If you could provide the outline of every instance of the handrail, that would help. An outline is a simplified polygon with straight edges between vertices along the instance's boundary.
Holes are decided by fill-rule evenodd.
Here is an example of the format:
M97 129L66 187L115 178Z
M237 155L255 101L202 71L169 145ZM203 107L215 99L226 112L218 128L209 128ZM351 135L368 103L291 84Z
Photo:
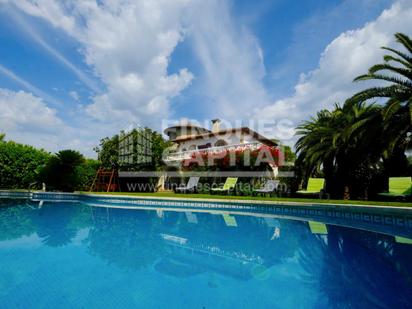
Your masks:
M28 188L28 192L30 196L31 191L31 187L39 182L36 181L31 183L30 183Z
M39 182L36 181L31 183L30 183L28 187L28 192L26 201L26 205L30 207L31 209L32 207L29 203L29 202L31 199L31 187Z

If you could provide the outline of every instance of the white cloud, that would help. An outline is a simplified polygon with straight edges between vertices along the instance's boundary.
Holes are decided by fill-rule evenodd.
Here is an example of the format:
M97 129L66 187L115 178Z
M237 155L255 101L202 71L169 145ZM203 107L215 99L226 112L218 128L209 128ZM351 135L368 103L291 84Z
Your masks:
M198 92L210 102L204 112L212 117L217 116L221 117L241 119L248 118L252 111L251 106L258 107L270 103L270 99L263 85L262 81L265 75L263 52L256 38L247 28L240 25L232 18L229 4L224 1L198 1L190 10L188 36L192 39L196 56L199 58L203 71L199 84L201 88Z
M255 115L259 118L270 119L292 119L296 125L303 119L307 119L321 109L330 108L337 102L342 102L356 92L371 84L352 82L355 77L366 72L371 65L381 62L384 51L379 47L384 46L398 46L394 39L394 33L403 32L410 35L410 29L412 29L412 1L399 1L390 8L384 11L375 21L368 23L362 28L345 32L340 35L329 44L322 54L317 69L307 74L302 74L301 79L295 87L295 91L292 96L281 99L266 107L255 111Z
M46 140L57 132L65 128L63 121L57 116L56 111L45 104L42 99L24 91L20 91L16 92L0 88L0 116L1 130L7 134L7 138L16 139L22 142L43 147L50 145ZM46 144L42 144L41 138L45 137Z
M74 149L78 150L88 157L94 157L97 155L93 152L93 148L102 136L99 134L108 134L107 129L92 122L88 119L80 118L76 124L69 125L59 117L56 110L47 106L43 99L36 96L31 93L23 91L13 91L6 89L0 88L0 133L6 133L6 139L15 141L20 143L27 144L54 152L64 149Z
M94 103L87 108L87 112L102 120L117 119L123 123L125 120L155 124L162 117L167 117L169 110L169 100L180 93L192 80L192 74L185 69L173 74L168 74L167 69L171 54L183 35L180 20L186 1L178 1L174 2L166 1L136 1L132 3L117 5L108 1L107 7L94 5L85 7L79 5L78 10L88 21L87 26L83 28L82 35L78 38L84 42L86 61L95 68L97 73L107 86L108 90L105 94L94 98Z
M62 29L82 43L85 59L107 87L107 92L94 96L92 104L86 108L86 112L100 120L112 122L136 121L152 124L170 115L170 100L181 93L192 81L194 75L184 68L172 75L167 71L171 56L177 44L185 38L190 38L203 69L203 73L199 80L201 94L210 103L204 111L211 111L209 116L232 117L240 117L250 115L250 106L262 106L271 102L262 83L265 72L263 61L263 53L256 38L244 27L240 27L232 18L228 2L215 0L211 1L184 0L172 1L165 0L147 1L143 0L118 2L114 1L103 1L98 4L94 1L55 1L17 0L14 4L28 14L44 18L56 27Z
M53 0L0 0L0 3L13 4L20 9L26 13L30 15L43 18L49 21L53 26L60 27L69 32L74 30L75 26L75 19L71 16L67 16L63 10L61 6L62 2L57 1Z
M20 127L24 130L35 128L40 132L50 132L61 127L63 123L57 116L55 110L48 107L40 98L36 97L29 93L22 91L15 92L5 89L0 88L0 110L2 110L0 116L2 127L8 131Z
M74 99L76 101L78 101L80 98L77 92L73 90L71 91L69 91L69 93L70 97Z
M143 0L133 1L106 1L102 2L88 1L53 1L19 0L12 3L28 14L44 18L54 26L63 30L80 42L83 47L82 52L88 65L94 69L95 73L102 81L106 85L107 91L95 96L90 104L85 110L90 116L113 124L118 127L129 121L134 121L138 123L153 124L158 123L161 118L168 116L170 99L178 94L191 83L193 76L187 69L182 68L178 73L170 74L167 70L171 55L176 46L183 38L183 30L181 20L183 12L189 1L185 0L171 1L166 0L148 1Z

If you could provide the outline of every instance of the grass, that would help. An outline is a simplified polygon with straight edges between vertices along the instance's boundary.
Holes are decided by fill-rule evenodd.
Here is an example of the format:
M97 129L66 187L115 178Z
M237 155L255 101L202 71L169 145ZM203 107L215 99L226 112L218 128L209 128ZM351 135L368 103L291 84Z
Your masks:
M340 204L344 205L347 204L363 206L362 205L384 206L407 207L412 207L412 202L384 201L371 201L349 200L336 200L301 198L270 197L241 196L223 195L197 194L178 194L171 192L163 192L147 193L141 192L137 193L125 192L79 192L85 194L95 194L118 195L126 195L130 196L143 197L165 197L163 198L171 197L176 198L209 199L220 199L243 200L265 201L284 202L295 202L319 204Z

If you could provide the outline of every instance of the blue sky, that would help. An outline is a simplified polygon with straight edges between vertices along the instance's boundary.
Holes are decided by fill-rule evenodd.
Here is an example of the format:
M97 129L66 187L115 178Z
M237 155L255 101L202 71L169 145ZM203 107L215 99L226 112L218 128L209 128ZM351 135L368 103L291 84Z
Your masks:
M113 134L132 125L146 125L158 130L171 121L185 118L203 123L211 118L223 118L229 126L250 121L267 121L263 132L259 124L254 129L293 144L293 127L320 109L329 107L345 98L359 88L350 81L383 56L378 46L386 45L394 46L393 33L400 31L411 35L412 1L372 0L316 0L292 1L284 0L238 1L160 0L111 1L0 0L0 108L4 111L0 115L0 132L6 133L7 138L55 151L66 148L75 148L90 156L94 155L92 149L102 137Z

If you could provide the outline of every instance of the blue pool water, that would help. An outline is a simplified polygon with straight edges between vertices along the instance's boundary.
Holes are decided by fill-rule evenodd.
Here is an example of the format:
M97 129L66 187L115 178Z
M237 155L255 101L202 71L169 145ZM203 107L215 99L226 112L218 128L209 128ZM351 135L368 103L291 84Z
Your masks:
M261 308L407 308L412 306L412 246L407 239L368 231L301 220L289 220L263 214L230 214L222 212L176 211L164 209L118 209L92 206L85 203L44 203L40 208L38 204L12 200L0 200L0 308Z

